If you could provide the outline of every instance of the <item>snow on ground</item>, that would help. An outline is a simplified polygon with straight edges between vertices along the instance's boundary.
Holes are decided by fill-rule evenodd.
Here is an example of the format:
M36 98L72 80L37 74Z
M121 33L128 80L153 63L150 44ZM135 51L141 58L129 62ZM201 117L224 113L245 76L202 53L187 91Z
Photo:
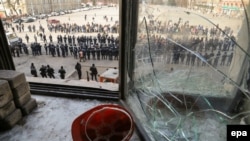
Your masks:
M98 105L102 104L106 104L115 103L111 101L103 101L83 99L72 99L66 98L52 97L32 95L32 97L37 100L38 106L32 113L22 119L15 127L8 131L0 132L0 141L72 141L71 131L71 127L73 120L83 113L92 108ZM132 140L138 140L137 136L133 134Z

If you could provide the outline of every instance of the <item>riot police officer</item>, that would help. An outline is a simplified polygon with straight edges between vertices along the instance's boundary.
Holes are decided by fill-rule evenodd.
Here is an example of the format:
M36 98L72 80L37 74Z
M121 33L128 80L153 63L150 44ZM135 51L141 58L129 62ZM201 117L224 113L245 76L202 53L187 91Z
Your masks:
M62 65L58 72L59 74L60 72L60 78L63 79L65 78L65 74L66 72L64 68L63 67Z

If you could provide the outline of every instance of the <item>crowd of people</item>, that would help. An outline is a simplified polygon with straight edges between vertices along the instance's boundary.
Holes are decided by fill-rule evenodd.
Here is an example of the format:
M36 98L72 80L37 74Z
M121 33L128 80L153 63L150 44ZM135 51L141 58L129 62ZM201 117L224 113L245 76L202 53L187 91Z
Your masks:
M100 23L95 22L96 13L94 17L90 18L86 15L84 17L86 24L80 25L73 23L56 23L50 22L47 18L47 28L51 35L47 35L44 25L40 24L40 20L38 25L32 24L26 25L21 22L14 24L8 22L5 27L7 31L11 30L14 32L24 32L28 31L25 36L25 39L22 39L20 44L11 45L11 52L14 57L18 57L24 52L21 50L25 50L25 54L29 55L29 44L32 55L42 55L41 47L44 42L45 49L48 49L48 53L52 54L54 57L55 55L64 57L69 54L73 54L75 58L77 58L76 54L78 55L81 50L84 52L85 59L89 59L91 58L95 59L99 59L102 54L102 59L108 58L118 58L118 37L114 37L107 34L118 34L119 26L118 21L114 21L112 16L108 17L106 14L103 18L106 22ZM57 39L53 39L52 33L53 31L58 34ZM87 34L80 36L75 36L71 33L80 33ZM98 36L88 36L88 33L96 33ZM31 38L34 38L34 42L30 44ZM110 20L111 24L108 22ZM24 43L25 40L27 44Z
M183 22L181 18L175 22L171 20L165 26L161 26L162 21L153 21L149 22L148 28L148 32L144 32L145 30L145 26L140 26L139 31L138 50L137 59L140 60L146 59L150 57L144 54L149 54L148 51L149 45L151 49L151 54L153 54L153 60L157 62L157 58L163 57L165 62L168 64L180 64L196 66L204 66L211 65L215 67L222 66L229 66L231 63L233 58L234 50L236 46L236 39L233 35L233 31L230 27L220 28L219 25L210 28L199 25L189 25L189 21Z
M183 35L183 34L191 36L219 36L225 34L231 36L235 33L234 32L229 26L225 26L224 28L220 27L220 25L214 23L209 26L200 24L195 25L191 25L190 21L188 20L185 21L181 18L180 18L176 21L171 20L165 21L157 20L153 20L149 18L148 20L145 19L143 20L146 20L146 24L140 24L139 27L139 32L145 32L145 30L148 30L148 33L165 34ZM146 25L147 23L147 27Z
M55 79L56 78L54 74L55 74L55 72L54 68L49 65L41 65L41 67L39 69L40 74L42 78L51 78ZM98 81L97 77L98 73L97 69L95 65L96 64L92 64L92 65L89 69L91 77L91 80L94 81ZM79 80L82 79L82 67L80 63L78 61L75 66L75 69L78 75L78 78ZM30 70L32 76L37 77L38 77L38 73L36 68L34 64L35 63L31 63ZM62 65L59 70L58 68L58 73L61 75L59 75L61 79L65 79L65 77L66 71ZM87 79L89 82L89 75L87 70Z
M21 43L17 44L10 44L11 53L13 57L19 57L24 56L22 54L37 56L45 55L55 57L71 57L71 56L79 62L90 60L118 60L119 52L119 38L117 35L119 26L118 21L113 21L113 17L104 16L103 19L107 23L103 22L100 24L95 22L95 17L90 18L85 14L84 19L86 24L81 25L69 23L53 23L47 19L47 27L39 23L39 25L21 23L21 22L14 24L10 23L5 25L6 30L18 33L25 33L25 36L21 39ZM41 75L42 78L55 78L55 73L54 68L49 65L43 65L37 70L33 62L30 67L31 71L31 75L35 77L39 77ZM90 73L91 79L97 81L97 69L94 64L91 66ZM58 70L61 80L65 78L66 71L63 66ZM77 63L76 68L75 68L80 80L82 76L80 63ZM82 33L80 35L74 33ZM94 32L96 35L92 36Z
M41 65L40 69L39 69L41 77L44 78L55 78L54 72L55 74L54 68L50 67L50 65ZM31 75L35 76L33 77L38 77L38 73L36 68L34 64L35 63L31 63L30 70L31 68ZM64 69L62 65L61 67L58 71L59 74L60 72L60 78L63 79L65 78L66 71Z
M97 77L98 73L98 71L95 65L96 64L92 64L92 65L89 70L90 72L92 82L93 81L98 81ZM77 72L79 80L82 78L82 68L80 63L78 61L76 65L75 64L75 69ZM89 72L87 71L86 70L87 74L87 81L91 80L90 79L89 76Z
M11 52L14 57L18 57L24 52L28 55L30 50L33 56L41 55L45 51L47 56L49 55L61 57L65 57L71 55L76 59L80 58L80 60L88 60L92 59L96 60L105 59L113 60L113 59L117 60L119 53L119 37L114 37L111 33L111 35L108 34L109 32L102 30L97 30L99 31L96 36L89 36L88 34L77 36L69 34L62 35L60 32L57 36L57 39L53 39L53 35L47 35L44 33L44 29L41 24L37 32L35 24L34 26L28 25L28 31L30 32L34 32L34 42L30 42L30 34L28 33L25 35L25 39L26 40L22 39L22 43L11 46ZM16 29L23 33L25 27L23 24L16 24ZM61 27L70 24L57 24L57 26ZM15 31L13 26L9 25L9 28L12 27L12 30ZM93 33L97 31L90 31L86 31L89 33ZM81 26L73 25L76 27L80 27ZM27 45L23 42L26 41ZM44 51L42 50L43 46L44 47ZM40 41L38 41L39 39L40 37ZM79 55L82 54L82 56ZM56 28L58 27L53 27ZM53 29L56 30L58 29Z
M49 24L47 25L50 32L55 32L55 33L59 32L64 33L96 33L100 32L113 33L118 33L119 27L119 25L117 21L112 25L108 24L102 24L94 23L94 22L81 25L65 23L59 24Z
M13 57L20 57L20 54L24 54L29 55L29 46L28 48L27 44L23 43L20 43L20 44L13 46L10 47L10 50Z
M80 36L76 37L77 42L75 41L75 37L67 36L69 37L65 36L64 37L63 39L62 36L58 35L58 38L57 43L53 42L44 43L43 47L40 43L36 43L38 42L31 43L31 52L33 56L42 55L44 54L53 56L54 57L56 56L61 57L74 56L75 59L79 59L80 63L81 61L92 60L118 60L119 54L119 42L118 38L114 38L111 34L111 36L107 35L102 35L99 33L98 35L92 38L92 36ZM21 50L24 48L20 47L17 49Z
M113 19L114 18L110 17L110 22L113 22L111 23L97 23L94 21L94 17L92 17L92 22L88 22L88 20L86 24L78 25L80 24L66 22L62 23L58 22L56 23L50 22L47 18L47 28L50 33L52 32L59 33L71 34L72 33L96 33L103 32L107 33L118 34L119 28L119 22L117 21L113 21ZM26 26L25 24L20 22L16 24L13 24L9 22L5 24L6 29L11 29L13 33L14 32L23 32L27 30L29 33L44 34L45 34L45 26L39 23L39 26L38 26L34 24L32 25L30 24ZM108 22L108 18L109 19L107 16L104 16L104 21ZM85 17L85 21L87 20Z
M234 32L231 28L227 26L223 28L218 25L204 26L199 24L191 26L189 21L184 21L181 17L176 21L171 20L167 21L153 20L153 18L149 18L148 26L141 24L138 29L139 34L138 42L141 42L145 48L149 44L152 49L150 53L154 53L156 58L164 56L164 60L169 64L178 64L202 66L207 66L207 64L213 65L214 67L221 66L230 66L233 56L233 51L235 47L236 38L233 36ZM119 25L116 20L112 26L109 24L100 24L94 23L94 16L92 19L92 23L87 22L87 24L81 25L66 23L56 24L48 23L47 26L50 34L45 34L45 28L40 24L38 30L35 25L28 25L28 33L24 36L28 45L30 42L30 36L34 35L34 42L31 42L30 46L30 50L33 56L42 55L44 54L53 56L64 57L72 56L80 62L90 60L118 60L119 56L119 37L114 37L111 33L118 33ZM28 48L23 42L23 46L13 47L12 52L13 56L20 56L18 55L14 55L24 52L28 53ZM21 32L26 28L22 24L17 24L15 29ZM143 51L137 54L137 60L143 59ZM53 40L52 32L57 33L57 38ZM83 33L83 35L79 35L69 34L70 33ZM91 36L87 33L96 33L96 36ZM10 26L14 32L15 30L14 26L10 25ZM104 17L104 21L109 18ZM88 19L85 15L85 21ZM148 41L150 38L150 44ZM40 42L38 41L40 37Z
M162 57L166 64L177 64L197 66L208 66L208 63L209 64L215 67L222 66L228 66L231 64L233 57L235 45L234 42L230 41L230 39L226 38L223 39L225 40L219 40L219 43L218 41L213 39L209 40L204 39L200 38L178 39L168 38L163 38L156 40L152 38L156 38L155 37L151 37L150 41L152 41L151 44L151 52L149 53L153 54L153 61L158 61L156 60ZM141 38L141 43L142 41L144 46L140 46L145 49L137 55L137 60L141 60L145 59L148 60L149 54L147 50L149 49L146 39ZM175 41L173 42L170 41Z

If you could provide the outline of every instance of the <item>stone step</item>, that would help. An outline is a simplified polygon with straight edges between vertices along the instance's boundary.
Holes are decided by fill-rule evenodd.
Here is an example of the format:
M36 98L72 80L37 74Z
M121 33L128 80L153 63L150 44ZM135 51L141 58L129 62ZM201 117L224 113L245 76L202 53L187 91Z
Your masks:
M5 80L7 80L8 81L11 88L15 88L21 84L27 81L26 80L24 73L19 72L12 70L0 70L0 79Z
M13 99L13 97L8 81L4 80L0 80L0 108L3 107Z
M11 101L3 107L0 108L0 120L4 119L4 118L14 111L16 108L14 102L15 101Z
M2 131L10 129L15 126L18 122L19 121L22 119L22 114L20 109L16 109L16 110L6 117L5 119L1 120L0 121L0 126L1 124L0 129L0 131Z
M27 82L23 82L25 83L22 83L15 88L12 89L14 99L16 99L22 96L27 93L30 89L29 83Z
M15 104L17 108L23 107L31 98L31 96L30 92L27 92L27 93L17 99L14 99Z
M37 106L36 100L32 98L25 104L25 105L20 108L22 112L23 116L30 114Z

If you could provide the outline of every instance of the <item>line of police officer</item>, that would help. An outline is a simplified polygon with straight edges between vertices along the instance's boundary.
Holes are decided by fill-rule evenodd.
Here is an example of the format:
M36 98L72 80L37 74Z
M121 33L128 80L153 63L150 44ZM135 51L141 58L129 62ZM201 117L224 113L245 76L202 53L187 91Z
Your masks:
M149 36L152 49L151 53L155 54L157 58L156 59L162 56L166 56L166 63L169 64L179 64L203 66L207 66L205 62L206 59L207 63L215 67L219 66L228 66L231 64L233 56L233 51L236 46L234 42L230 39L228 37L220 38L211 38L213 37L207 38L200 37L184 38L182 40L181 36L173 37ZM140 38L142 39L138 40L146 43L148 39L144 38ZM191 52L186 50L186 49L191 50L196 53L191 53ZM170 39L176 42L176 43L169 41Z
M19 42L21 43L15 43L10 45L10 50L13 57L20 57L20 54L24 54L23 53L27 55L29 55L29 52L28 47L25 43Z
M83 56L85 60L91 60L89 59L98 60L108 60L106 59L113 60L118 60L119 52L119 48L117 45L113 44L108 44L110 45L104 44L91 44L89 45L85 44L81 44L77 46L76 44L71 44L57 43L56 45L52 43L48 43L50 44L45 44L44 47L46 54L47 55L52 55L53 57L58 56L58 57L74 56L75 59L78 59L80 51L84 52L83 53ZM38 43L37 46L37 50L34 52L39 52L38 50L42 49L41 48L41 47ZM38 53L38 55L42 55L40 54Z
M79 54L82 50L84 60L91 60L89 59L98 60L108 60L106 59L113 60L118 60L119 52L119 42L118 38L114 38L111 34L111 36L103 34L102 36L100 33L98 35L93 37L91 36L76 36L78 37L67 35L69 36L64 36L58 35L57 39L57 43L54 42L53 43L51 39L50 42L44 44L44 48L46 55L52 55L54 58L55 56L62 57L60 56L65 57L70 55L77 59L80 57ZM31 43L31 47L32 55L34 56L38 55L42 55L42 47L40 43Z

